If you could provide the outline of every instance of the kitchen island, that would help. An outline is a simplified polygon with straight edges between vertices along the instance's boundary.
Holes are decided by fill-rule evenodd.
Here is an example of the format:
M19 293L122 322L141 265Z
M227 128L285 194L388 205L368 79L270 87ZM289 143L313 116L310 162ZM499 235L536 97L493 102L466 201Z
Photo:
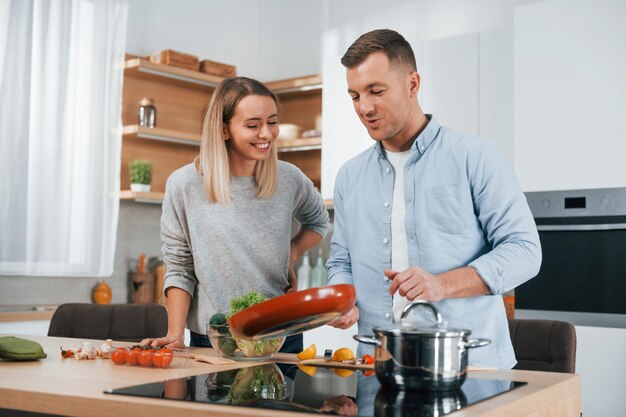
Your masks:
M303 416L301 412L282 412L266 409L228 406L181 401L105 394L105 390L202 374L256 365L247 361L223 366L191 361L183 368L157 369L114 365L110 360L101 359L89 360L61 359L60 347L76 346L85 340L36 336L23 337L40 343L48 355L46 359L34 362L0 362L0 410L0 416L11 415L11 410L22 410L31 412L72 416L129 416L170 417L175 415L194 416ZM523 381L529 384L506 393L464 408L451 415L456 417L479 416L580 416L580 380L578 375L554 373L507 370L470 371L471 378L478 378ZM278 354L275 360L284 363L297 363L296 355ZM194 352L216 357L216 351L204 348L193 348ZM92 341L97 347L103 341Z

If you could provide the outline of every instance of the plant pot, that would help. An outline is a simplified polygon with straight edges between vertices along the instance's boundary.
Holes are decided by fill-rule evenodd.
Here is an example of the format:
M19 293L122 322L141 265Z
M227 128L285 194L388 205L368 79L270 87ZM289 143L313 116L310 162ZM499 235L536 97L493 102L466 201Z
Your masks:
M131 183L130 188L131 186L131 191L138 192L150 192L151 188L151 185L149 184L143 184L135 183Z

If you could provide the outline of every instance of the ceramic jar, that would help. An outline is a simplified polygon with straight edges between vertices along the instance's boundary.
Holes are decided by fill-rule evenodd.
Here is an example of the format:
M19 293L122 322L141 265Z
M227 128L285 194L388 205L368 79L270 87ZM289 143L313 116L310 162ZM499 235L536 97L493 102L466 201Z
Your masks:
M93 300L96 304L109 304L111 300L112 296L111 288L109 287L107 283L103 280L95 287L92 294Z

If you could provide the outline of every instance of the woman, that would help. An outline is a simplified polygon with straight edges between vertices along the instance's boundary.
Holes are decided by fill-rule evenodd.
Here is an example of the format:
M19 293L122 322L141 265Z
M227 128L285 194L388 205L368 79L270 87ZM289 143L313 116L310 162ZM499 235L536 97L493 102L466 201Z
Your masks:
M206 333L206 325L213 313L229 311L229 300L255 290L271 298L296 289L296 278L292 267L298 258L322 239L329 226L329 218L321 197L309 179L295 166L277 159L275 141L279 132L276 96L260 82L244 77L235 77L223 80L214 91L204 122L200 153L195 162L179 169L168 178L161 222L162 251L167 270L165 282L169 320L167 335L163 338L143 340L141 344L184 346L185 322L191 332L191 346L210 346ZM302 334L287 338L281 351L294 353L302 350ZM292 220L295 216L302 228L290 242Z

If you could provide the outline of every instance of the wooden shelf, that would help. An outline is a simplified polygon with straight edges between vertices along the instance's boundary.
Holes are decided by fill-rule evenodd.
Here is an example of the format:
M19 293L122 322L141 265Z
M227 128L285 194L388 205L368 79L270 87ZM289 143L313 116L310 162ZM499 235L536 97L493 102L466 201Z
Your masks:
M122 117L123 125L123 135L121 181L121 200L154 203L162 203L167 177L177 169L193 161L197 156L200 147L203 115L216 85L225 78L177 67L153 63L139 57L127 57L124 66L125 73ZM314 75L266 83L281 98L281 119L300 126L303 131L317 129L321 115L322 79L321 75ZM275 144L280 158L297 166L310 178L319 190L321 183L321 137L288 140L280 139ZM153 162L152 193L135 193L129 190L130 182L129 164L136 159L146 159ZM149 128L137 125L137 104L145 96L154 100L157 111L158 128Z
M311 138L302 138L289 140L285 139L280 139L276 141L277 145L277 150L279 153L286 152L295 152L302 151L317 150L321 149L321 137L313 137Z
M120 193L120 200L124 200L133 201L139 203L162 204L164 196L164 192L134 192L130 190L122 190ZM333 199L325 199L324 202L325 206L329 209L333 209Z
M322 90L322 79L321 75L312 75L310 76L300 77L264 83L266 86L276 94L280 95L284 94L301 93L311 91Z
M123 127L123 136L126 138L136 138L156 140L166 142L196 146L200 146L201 137L199 134L195 134L166 129L154 128L149 128L137 125L129 125ZM301 138L289 140L280 139L276 141L278 152L293 152L300 151L317 150L321 149L321 137L313 137L311 138Z
M166 142L197 146L200 146L201 135L167 129L156 128L152 128L136 125L123 126L123 137L128 138L137 138L157 140Z
M189 70L173 66L154 63L140 58L136 58L125 61L124 67L125 76L133 76L141 78L147 78L152 79L157 78L162 81L178 84L186 84L189 86L195 86L207 89L213 89L225 78L208 74L202 72Z
M129 190L120 190L120 200L130 200L142 203L161 204L163 200L164 196L164 192L136 192Z

